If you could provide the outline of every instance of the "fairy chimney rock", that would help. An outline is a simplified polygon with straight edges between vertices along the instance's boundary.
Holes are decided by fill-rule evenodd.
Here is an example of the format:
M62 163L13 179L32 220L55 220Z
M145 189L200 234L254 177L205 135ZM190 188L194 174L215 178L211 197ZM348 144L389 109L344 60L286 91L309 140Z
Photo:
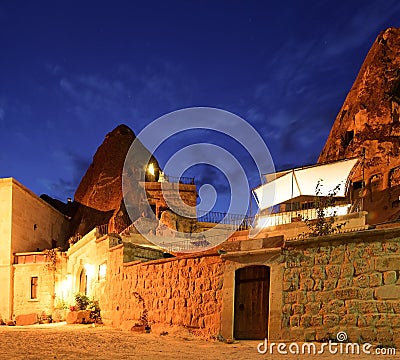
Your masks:
M80 183L75 193L74 200L85 206L101 211L107 211L114 210L120 207L122 196L122 172L126 155L135 137L133 131L125 125L120 125L106 135L105 139L96 152L93 158L93 161Z
M371 48L349 93L334 123L326 143L319 157L318 163L322 163L361 155L365 147L366 167L373 167L385 164L392 158L398 158L400 149L399 145L400 125L399 117L400 111L400 29L389 28L378 36Z
M352 200L362 199L362 207L369 212L368 223L376 223L400 218L400 71L400 29L390 28L381 32L373 44L347 97L334 123L325 145L317 162L322 163L348 158L357 157L361 158L359 164L350 176L353 183L353 189Z

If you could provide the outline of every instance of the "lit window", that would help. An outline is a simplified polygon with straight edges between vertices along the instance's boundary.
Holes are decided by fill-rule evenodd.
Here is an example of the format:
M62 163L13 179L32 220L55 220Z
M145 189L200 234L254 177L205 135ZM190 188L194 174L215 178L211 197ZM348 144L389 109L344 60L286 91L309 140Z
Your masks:
M104 263L99 265L99 280L104 280L106 276L106 272L107 268L106 263Z
M37 299L37 295L38 281L38 277L31 277L30 295L31 299Z

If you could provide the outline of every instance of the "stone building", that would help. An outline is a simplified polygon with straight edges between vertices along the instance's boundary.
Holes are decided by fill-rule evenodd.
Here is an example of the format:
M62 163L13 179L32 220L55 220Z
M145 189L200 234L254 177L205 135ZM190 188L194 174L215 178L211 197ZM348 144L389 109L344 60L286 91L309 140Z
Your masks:
M54 282L50 276L41 276L42 272L38 263L42 262L44 258L40 251L44 249L50 249L64 244L69 222L67 217L41 199L13 178L0 179L0 232L1 236L0 247L0 281L2 288L0 295L0 313L3 318L11 319L14 313L43 309L50 310L53 301L52 297ZM21 254L20 263L14 263L15 254ZM24 268L20 266L23 258Z
M94 156L94 161L79 186L72 203L64 204L45 196L46 203L12 179L0 180L1 213L0 229L5 239L1 243L1 278L9 289L0 299L0 310L3 317L10 318L25 313L55 312L58 302L72 304L75 292L83 292L99 301L104 323L127 330L140 323L165 331L171 326L181 326L200 336L224 339L265 339L283 341L322 341L335 337L339 331L345 331L352 342L370 342L388 346L400 346L400 233L397 210L399 192L396 180L399 157L397 151L397 81L399 30L389 29L380 35L370 52L334 126L319 160L326 169L339 159L348 164L351 158L358 158L362 166L348 168L344 178L352 180L348 192L342 194L343 206L354 211L338 216L346 224L339 233L316 237L298 236L307 231L306 223L293 214L308 209L312 193L303 194L301 184L297 183L298 194L294 194L294 180L299 182L303 168L273 175L284 187L279 190L280 201L263 203L262 196L258 198L261 210L279 206L280 214L273 221L251 228L244 227L230 235L224 243L202 252L185 253L187 242L199 250L204 245L191 239L192 235L215 225L187 219L171 212L161 192L162 175L155 158L150 176L141 184L154 214L149 218L142 216L142 209L138 206L135 219L129 219L122 197L121 183L123 160L134 138L133 131L121 125L108 135ZM167 185L167 190L177 188L190 206L196 203L196 186L190 182L185 184L178 182ZM156 222L160 227L154 235L159 240L155 246L136 230L142 223ZM35 250L50 249L61 244L68 236L71 242L61 251L50 253ZM173 229L184 234L183 238L168 238ZM111 166L106 157L108 153L115 154L116 160ZM298 202L306 207L299 209L293 204ZM142 164L141 171L146 171L148 164ZM361 201L361 207L352 206ZM386 84L392 89L387 93Z

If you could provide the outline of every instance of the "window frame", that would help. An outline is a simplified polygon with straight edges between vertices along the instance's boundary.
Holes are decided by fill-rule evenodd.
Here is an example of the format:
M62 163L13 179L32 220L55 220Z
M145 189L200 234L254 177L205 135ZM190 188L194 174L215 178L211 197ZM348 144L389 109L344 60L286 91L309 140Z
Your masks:
M38 298L38 276L31 276L30 279L30 300L37 300Z

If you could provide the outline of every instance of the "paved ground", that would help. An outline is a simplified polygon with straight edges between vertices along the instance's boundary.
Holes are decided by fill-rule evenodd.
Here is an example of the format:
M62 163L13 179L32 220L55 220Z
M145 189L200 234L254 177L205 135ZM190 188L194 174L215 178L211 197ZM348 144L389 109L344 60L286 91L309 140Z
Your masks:
M68 325L50 324L21 327L0 326L0 359L112 359L188 359L192 360L209 359L237 359L241 360L248 359L285 359L289 360L300 359L356 359L360 360L373 359L400 359L400 356L386 355L330 355L326 353L321 355L280 355L275 348L273 354L258 354L257 349L258 341L242 341L232 344L227 344L215 341L208 341L200 340L184 332L173 332L165 336L161 336L157 333L143 334L121 331L102 326L93 328L87 325Z

